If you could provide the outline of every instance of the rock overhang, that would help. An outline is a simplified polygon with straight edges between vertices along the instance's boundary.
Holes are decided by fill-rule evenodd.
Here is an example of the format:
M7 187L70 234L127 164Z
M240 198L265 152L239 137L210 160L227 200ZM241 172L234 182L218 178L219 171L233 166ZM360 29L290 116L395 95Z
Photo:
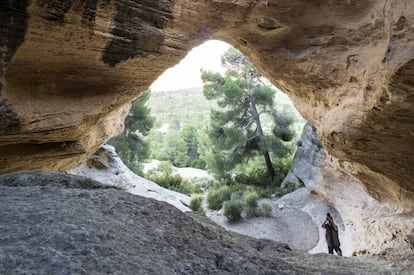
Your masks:
M22 169L65 170L88 156L107 140L121 131L129 103L151 84L165 69L179 62L191 48L209 39L221 39L241 50L266 77L290 96L303 116L317 128L325 149L361 180L375 199L389 201L412 200L414 195L413 175L414 155L411 144L414 136L414 5L410 0L388 1L271 1L231 0L213 1L108 1L76 1L33 0L29 1L10 1L0 4L0 18L2 25L0 80L0 172L5 173Z

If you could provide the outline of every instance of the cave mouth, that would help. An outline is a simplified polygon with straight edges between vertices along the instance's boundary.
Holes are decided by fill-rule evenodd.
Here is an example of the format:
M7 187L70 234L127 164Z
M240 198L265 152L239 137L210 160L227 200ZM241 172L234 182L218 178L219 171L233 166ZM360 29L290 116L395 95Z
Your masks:
M203 81L200 74L207 71L218 73L224 78L226 73L230 71L231 67L224 68L222 59L225 53L230 51L232 45L216 40L209 40L194 48L175 66L166 70L149 88L149 95L145 95L145 101L155 120L151 130L140 133L140 128L126 129L121 135L136 132L136 141L140 140L149 142L150 159L168 161L179 167L189 167L206 169L206 160L193 161L177 160L177 158L194 158L194 154L199 156L198 149L188 143L193 141L187 141L187 147L188 155L184 152L172 152L183 146L184 140L193 138L197 140L209 138L207 133L211 123L210 111L227 110L233 106L220 107L217 100L208 100L203 94ZM255 82L251 82L253 92L258 87L264 87L271 90L272 97L265 107L258 106L262 109L258 115L262 121L260 127L271 135L279 136L281 142L289 142L289 160L290 164L296 149L305 121L300 115L288 97L281 91L275 87L264 76L259 76ZM253 120L252 111L246 106L241 115L251 117L243 118ZM198 137L184 137L182 132L196 132ZM256 139L257 125L254 133L250 134L245 143ZM129 160L131 152L124 157L121 151L121 157L127 164L131 164ZM274 163L280 162L276 151L272 156ZM264 100L260 97L271 95L254 95L256 100ZM236 130L241 134L244 128L236 126ZM233 102L228 105L244 104L241 99L240 102ZM228 90L227 93L236 93L241 91L233 90ZM125 122L127 128L135 123ZM127 117L127 121L131 121L132 112ZM244 55L237 51L240 57L247 59ZM291 164L287 168L283 168L285 175ZM234 117L233 120L240 120L240 117ZM205 137L199 136L202 130ZM281 127L289 127L289 131L284 129ZM132 170L136 165L129 165ZM229 89L224 86L219 89ZM133 139L130 134L129 141ZM184 139L181 144L179 139ZM131 151L136 147L131 146ZM171 140L167 143L165 139ZM287 159L286 155L281 157ZM257 69L253 70L258 74Z
M315 188L319 195L332 200L356 238L352 241L358 247L379 252L392 247L412 252L413 174L414 160L411 147L413 135L413 35L412 28L414 4L407 1L354 1L272 1L143 1L127 4L123 1L43 1L10 1L3 5L0 17L5 35L0 40L0 113L4 119L0 123L0 172L4 173L24 169L64 171L88 157L111 137L122 131L122 120L127 115L129 102L150 85L152 81L168 67L178 62L193 46L211 38L220 38L240 49L275 84L287 91L303 114L317 129L323 144L320 148L328 151L322 178L327 180Z

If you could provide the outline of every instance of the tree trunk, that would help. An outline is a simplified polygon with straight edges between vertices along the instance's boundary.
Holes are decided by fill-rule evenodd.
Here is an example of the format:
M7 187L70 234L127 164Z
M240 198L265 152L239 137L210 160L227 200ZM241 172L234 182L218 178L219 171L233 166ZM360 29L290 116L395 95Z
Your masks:
M263 130L261 124L259 114L258 112L253 98L249 95L250 104L251 110L257 126L258 135L260 140L262 140L264 136ZM272 181L273 181L275 176L275 172L270 158L269 152L267 150L263 153L268 173L268 174Z

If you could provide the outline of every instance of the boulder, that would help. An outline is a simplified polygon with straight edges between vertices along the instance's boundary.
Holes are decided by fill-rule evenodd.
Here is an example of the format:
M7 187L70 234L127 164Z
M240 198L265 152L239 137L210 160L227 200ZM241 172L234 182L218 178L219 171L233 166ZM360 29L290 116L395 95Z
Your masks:
M88 178L60 173L51 173L28 171L22 171L17 173L0 176L0 202L2 206L2 215L0 215L0 273L5 274L181 274L375 274L387 274L407 269L400 266L392 268L378 263L363 262L361 258L346 258L321 254L313 255L293 250L283 244L268 240L256 239L228 232L205 218L194 214L187 214L166 203L134 195L118 189L102 185Z

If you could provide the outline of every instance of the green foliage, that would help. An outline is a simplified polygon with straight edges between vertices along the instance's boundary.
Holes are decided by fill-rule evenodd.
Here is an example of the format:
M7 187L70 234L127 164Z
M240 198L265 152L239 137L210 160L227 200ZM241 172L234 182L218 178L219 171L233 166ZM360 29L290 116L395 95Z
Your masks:
M243 173L237 174L234 180L238 183L243 184L249 185L264 186L268 186L272 183L268 176L267 172L265 168L256 168L254 169L253 169L247 173Z
M255 188L255 190L260 198L270 198L272 194L276 194L278 190L278 188L276 187L264 187L260 188Z
M276 186L280 186L281 183L288 173L293 161L293 156L289 156L289 157L281 159L281 158L275 160L274 165L275 163L276 176L274 180L274 185Z
M240 177L235 181L242 182L250 181L256 184L270 185L277 176L271 159L290 157L293 152L293 147L285 143L293 138L294 131L289 128L293 121L289 116L279 114L274 107L275 90L262 82L261 75L248 61L242 54L232 47L222 56L222 62L228 69L224 76L213 72L203 71L201 76L204 84L203 91L207 100L216 100L219 108L212 110L210 117L210 127L208 131L209 136L212 141L212 147L206 158L206 166L220 181L225 182L231 179L237 165L248 165L250 161L260 154L264 158L265 162L264 170L260 168L252 173L245 175L235 174ZM272 118L273 126L265 128L263 122L265 113ZM263 170L268 174L262 174Z
M180 175L174 173L171 165L167 162L161 162L157 167L148 171L145 177L150 180L163 187L174 191L186 194L191 194L197 188L188 182L183 179Z
M228 186L225 185L218 188L214 187L210 188L208 194L207 198L208 208L213 210L217 210L221 209L224 201L230 200L232 192Z
M202 212L203 208L202 205L203 199L203 195L201 194L193 194L191 198L189 206L193 211Z
M147 135L153 126L155 119L150 114L151 111L147 104L150 97L150 91L145 91L141 96L132 103L129 113L125 120L125 127L123 132L118 136L110 140L108 143L114 146L116 151L126 166L136 173L142 175L142 165L139 164L149 157L149 142L143 138Z
M264 189L264 188L248 186L240 184L237 184L229 186L226 185L222 186L215 186L210 188L207 198L209 208L214 210L225 209L224 204L231 200L229 207L228 205L229 211L228 216L230 216L229 220L232 221L233 217L232 213L236 212L236 216L242 214L243 210L247 218L260 216L264 216L268 217L271 216L271 205L263 203L258 207L258 200L260 195L264 195L270 196L273 192L268 188ZM237 209L234 209L234 202L238 202ZM238 211L240 214L237 214Z
M243 191L239 190L237 191L232 193L231 196L231 200L237 200L242 201L244 196Z
M260 207L262 214L262 216L269 217L272 215L272 206L268 203L262 203Z
M248 207L255 208L258 206L258 196L256 192L246 192L244 195L244 202Z
M257 208L258 204L258 196L256 192L252 191L246 191L244 194L244 201L243 206L247 217L251 217L259 215L258 214Z
M241 219L241 214L243 209L242 206L241 202L237 200L228 200L223 203L223 213L226 218L230 221L232 222L237 221Z
M206 144L196 128L192 125L185 125L181 131L174 130L168 131L168 132L163 139L163 143L158 148L154 148L154 153L153 157L160 160L169 161L176 167L193 167L203 169L205 168L206 162L201 156L205 155L204 151Z
M181 176L177 175L167 174L163 174L165 175L147 175L147 178L152 181L165 188L175 191L179 191L183 193L190 193L191 191L186 188L182 188L182 186L183 180Z
M154 128L150 133L148 137L151 141L151 158L161 160L168 160L177 167L193 167L203 169L206 167L206 156L209 150L211 142L206 132L206 126L209 120L210 108L217 105L215 102L206 100L202 94L202 88L193 88L174 91L161 91L153 93L150 102L153 114L157 117L157 122Z
M260 213L256 207L251 207L244 205L244 208L243 208L247 218L255 217L259 216Z

